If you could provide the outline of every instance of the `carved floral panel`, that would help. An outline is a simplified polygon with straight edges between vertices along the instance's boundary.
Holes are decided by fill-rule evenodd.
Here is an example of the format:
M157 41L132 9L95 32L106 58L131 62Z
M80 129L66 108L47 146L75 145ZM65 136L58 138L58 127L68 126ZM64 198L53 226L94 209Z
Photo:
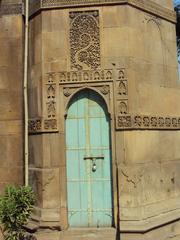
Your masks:
M70 20L70 45L71 65L71 69L74 70L81 70L85 69L89 70L92 69L96 69L100 67L100 39L99 16L99 12L97 11L85 11L81 12L70 12L69 16Z

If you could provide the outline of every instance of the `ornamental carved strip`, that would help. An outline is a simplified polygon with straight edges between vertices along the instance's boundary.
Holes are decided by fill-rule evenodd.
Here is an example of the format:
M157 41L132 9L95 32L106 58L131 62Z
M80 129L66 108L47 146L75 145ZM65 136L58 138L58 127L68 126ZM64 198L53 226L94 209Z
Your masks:
M2 4L0 7L0 16L5 15L15 15L22 14L23 12L23 4L19 3L20 4L12 4L8 3L10 4Z
M115 89L114 87L115 92L116 100L115 99L116 105L116 116L119 116L130 113L129 112L128 93L128 80L126 74L126 69L124 68L120 68L122 69L117 69L115 72L115 80L114 85L115 83Z
M70 101L70 97L78 91L85 90L83 89L88 88L95 91L96 92L100 93L103 97L108 107L108 110L110 110L110 83L108 82L106 83L102 82L100 83L87 83L85 88L84 85L85 84L73 84L60 86L61 90L59 90L63 93L64 97L63 100L64 104L65 114L66 115L67 111L66 113L67 107L68 105L71 100Z
M29 133L37 133L42 131L42 120L40 119L30 119L28 122L28 129Z
M71 72L64 71L57 73L56 73L59 83L60 84L69 83L73 83L90 82L95 82L108 81L112 81L113 79L113 70L111 69L106 69L104 70L97 70L73 71L69 71Z
M99 12L97 11L84 11L82 12L71 12L69 13L70 23L70 49L71 69L74 70L88 70L100 68L100 40L99 17Z
M57 104L56 99L57 93L56 74L54 73L47 73L46 78L44 89L45 94L44 96L44 100L45 112L42 118L40 119L29 119L28 123L29 133L30 134L47 133L56 132L58 131L57 116Z
M48 82L46 84L46 110L47 118L51 118L49 119L55 118L57 114L56 113L56 83L54 79L54 73L50 73L52 74L48 74Z
M83 5L92 5L96 4L111 3L123 3L128 1L126 0L40 0L42 1L42 5L43 7L52 6L66 6Z
M37 5L33 7L29 7L34 11L31 11L32 14L41 9L52 8L61 8L79 6L103 5L114 4L127 4L132 5L138 8L155 15L175 23L176 21L176 16L175 12L164 7L163 7L159 4L158 4L151 0L31 0L33 5L35 1ZM38 8L36 7L39 6Z
M43 119L45 120L39 119L29 119L28 124L28 130L30 135L33 134L46 133L53 132L51 133L56 132L58 131L57 120L58 119Z
M57 121L57 101L56 99L57 95L57 91L56 74L54 73L48 73L47 76L47 81L45 85L46 99L46 117L44 120L44 131L56 131L58 130Z
M144 129L148 130L158 129L156 130L164 129L175 130L180 129L180 117L159 116L149 115L121 115L123 116L118 116L117 119L116 125L117 129L121 130L130 129Z

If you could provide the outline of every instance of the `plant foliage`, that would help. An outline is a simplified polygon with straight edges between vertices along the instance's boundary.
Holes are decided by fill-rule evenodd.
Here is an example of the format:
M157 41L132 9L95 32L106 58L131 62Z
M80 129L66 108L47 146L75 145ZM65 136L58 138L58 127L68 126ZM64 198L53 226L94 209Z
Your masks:
M30 216L33 209L33 206L35 202L35 197L34 193L31 188L32 187L20 186L9 186L7 187L6 187L4 195L0 197L0 221L3 227L3 234L5 238L5 240L20 240L24 238L24 234L25 234L23 226L27 224L28 219Z

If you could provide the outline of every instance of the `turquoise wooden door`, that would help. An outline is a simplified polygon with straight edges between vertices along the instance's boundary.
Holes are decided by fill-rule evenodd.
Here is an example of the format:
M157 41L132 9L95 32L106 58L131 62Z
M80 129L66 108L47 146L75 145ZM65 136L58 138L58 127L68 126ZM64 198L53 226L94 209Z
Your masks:
M100 96L91 90L86 90L78 93L71 102L68 111L66 122L66 147L67 169L67 180L68 202L68 215L69 225L72 227L108 227L112 226L113 213L112 208L112 193L111 168L110 129L109 118L104 101L101 96Z

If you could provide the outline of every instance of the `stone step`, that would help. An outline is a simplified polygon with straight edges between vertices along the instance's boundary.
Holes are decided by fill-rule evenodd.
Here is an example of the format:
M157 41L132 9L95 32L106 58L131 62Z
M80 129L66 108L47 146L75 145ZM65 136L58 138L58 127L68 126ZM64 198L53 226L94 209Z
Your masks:
M100 229L71 229L67 231L61 232L60 235L60 240L96 240L115 240L116 238L116 230L113 228L102 228Z

